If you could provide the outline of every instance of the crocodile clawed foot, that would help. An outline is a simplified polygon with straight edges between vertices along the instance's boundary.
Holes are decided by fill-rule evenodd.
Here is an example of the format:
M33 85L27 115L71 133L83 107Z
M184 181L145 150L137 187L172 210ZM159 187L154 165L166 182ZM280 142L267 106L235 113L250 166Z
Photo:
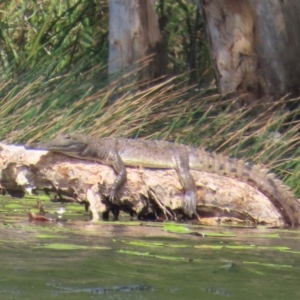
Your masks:
M197 197L196 192L192 191L188 192L186 192L184 197L183 206L182 204L184 213L188 215L189 217L198 216L197 213L196 209L197 203Z
M120 203L119 197L115 189L112 188L109 193L109 199L110 203L114 204L116 205Z

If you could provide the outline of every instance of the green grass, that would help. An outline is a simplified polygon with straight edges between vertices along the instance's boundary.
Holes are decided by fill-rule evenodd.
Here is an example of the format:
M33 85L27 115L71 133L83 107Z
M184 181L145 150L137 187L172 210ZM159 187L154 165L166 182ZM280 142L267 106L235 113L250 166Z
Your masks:
M9 74L3 75L0 90L1 99L0 122L0 133L1 139L7 142L23 142L49 139L58 132L82 132L99 136L118 136L152 138L181 142L190 145L206 147L210 150L215 150L239 158L244 158L254 162L263 164L277 172L298 194L300 192L299 179L300 175L299 154L299 122L297 118L298 110L291 111L284 108L287 102L297 101L298 99L290 100L282 99L278 102L269 104L257 103L244 108L234 109L232 99L224 101L218 94L209 95L210 91L195 92L195 88L185 83L185 74L171 78L160 84L141 90L135 84L120 87L121 79L116 79L102 88L100 83L96 88L94 72L102 68L101 66L76 77L76 69L69 74L58 79L35 78L34 74L29 73L27 82L20 80L12 85ZM111 104L107 102L116 95L120 95L118 100ZM57 83L55 89L53 83L54 79Z

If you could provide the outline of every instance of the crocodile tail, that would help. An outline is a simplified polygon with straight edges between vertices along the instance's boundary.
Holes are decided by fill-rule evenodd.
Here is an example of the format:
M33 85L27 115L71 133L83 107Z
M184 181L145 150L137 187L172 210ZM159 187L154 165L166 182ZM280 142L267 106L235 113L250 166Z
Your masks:
M280 180L276 178L275 174L269 172L269 170L259 165L252 165L242 160L232 159L221 154L213 153L208 152L202 149L193 149L189 151L190 155L190 168L193 169L212 173L237 179L250 185L256 188L266 196L268 197L287 223L293 226L300 225L300 210L299 203L295 195L287 185L286 185Z

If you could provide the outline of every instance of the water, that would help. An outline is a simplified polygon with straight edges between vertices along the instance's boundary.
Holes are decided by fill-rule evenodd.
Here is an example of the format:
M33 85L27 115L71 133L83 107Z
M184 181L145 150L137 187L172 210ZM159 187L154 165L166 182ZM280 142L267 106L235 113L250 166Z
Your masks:
M285 299L300 299L299 281L300 275L300 230L235 228L223 227L214 228L186 225L179 226L154 223L132 223L128 222L124 225L119 223L101 223L94 225L87 223L88 216L82 207L67 206L63 218L71 221L60 223L43 222L37 223L29 222L26 210L35 205L36 199L18 200L4 198L0 199L0 255L1 259L0 278L0 299L44 299L145 299ZM44 201L45 210L54 216L59 205ZM168 231L189 232L187 233L173 233Z

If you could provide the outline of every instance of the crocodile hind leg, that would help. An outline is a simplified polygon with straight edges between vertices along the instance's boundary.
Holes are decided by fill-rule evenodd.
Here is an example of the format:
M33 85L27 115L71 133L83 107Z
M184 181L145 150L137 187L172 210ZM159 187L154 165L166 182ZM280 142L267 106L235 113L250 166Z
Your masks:
M189 216L197 215L196 209L197 203L197 194L195 182L190 172L189 163L189 157L188 153L185 148L186 147L181 147L180 151L174 151L174 158L176 166L175 168L179 178L179 180L184 190L184 198L182 207L185 213Z
M116 174L117 175L115 180L112 185L111 189L109 193L109 199L112 204L119 204L119 191L122 186L126 182L127 178L127 173L126 168L116 148L116 144L113 144L111 149L106 153L105 159L107 163L108 164L112 166Z

